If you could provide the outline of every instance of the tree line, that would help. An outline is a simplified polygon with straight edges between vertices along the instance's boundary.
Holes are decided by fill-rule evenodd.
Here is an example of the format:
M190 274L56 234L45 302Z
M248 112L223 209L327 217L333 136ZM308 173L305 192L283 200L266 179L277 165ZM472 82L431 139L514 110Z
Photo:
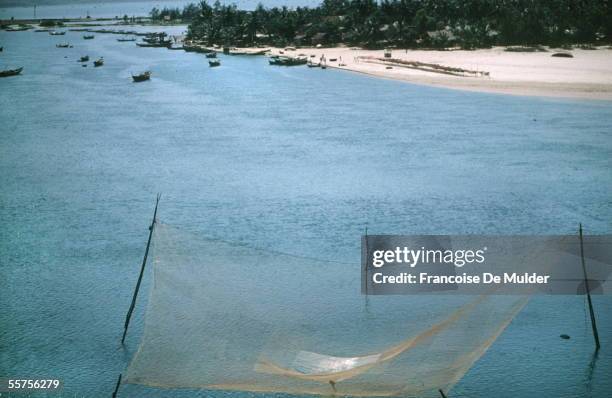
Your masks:
M324 0L320 6L291 8L283 7L267 8L260 4L252 11L238 9L235 4L223 4L218 1L211 5L205 1L185 6L182 10L175 8L153 9L150 15L153 20L181 20L189 23L188 38L212 44L244 46L263 45L285 46L290 45L335 45L340 43L371 48L394 47L422 47L439 48L453 46L465 48L484 48L496 45L543 45L560 46L575 43L599 44L612 42L612 6L610 0L355 0Z

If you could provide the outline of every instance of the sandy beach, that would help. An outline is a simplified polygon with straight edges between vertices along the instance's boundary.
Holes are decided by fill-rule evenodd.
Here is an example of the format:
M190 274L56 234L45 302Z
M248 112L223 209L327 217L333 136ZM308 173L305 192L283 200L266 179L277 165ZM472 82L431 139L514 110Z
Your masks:
M464 90L520 95L612 100L612 49L601 47L595 50L575 49L571 50L549 49L545 52L509 52L503 47L471 51L459 50L443 51L394 49L390 55L393 60L432 64L478 72L476 73L456 75L422 70L399 63L384 61L384 51L367 50L343 47L335 48L299 48L295 50L272 49L272 54L282 54L290 56L306 55L316 63L324 54L328 68L337 68L369 75L415 83ZM573 58L552 57L555 52L571 53Z

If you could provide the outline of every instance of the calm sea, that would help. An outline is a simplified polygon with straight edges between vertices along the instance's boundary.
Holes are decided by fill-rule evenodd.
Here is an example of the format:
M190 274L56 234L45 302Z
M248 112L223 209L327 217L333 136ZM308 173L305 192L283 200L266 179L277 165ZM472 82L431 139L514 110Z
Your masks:
M612 103L479 94L413 85L331 70L271 67L262 57L221 57L222 67L210 69L203 55L160 49L138 48L132 43L119 43L114 35L99 35L85 42L77 31L56 37L34 32L0 32L0 68L24 66L23 76L0 79L0 377L56 377L65 380L64 397L110 397L116 378L136 349L140 336L143 302L139 302L125 351L119 345L124 318L142 257L156 193L162 192L159 219L212 237L285 252L358 263L360 237L366 225L371 233L438 234L574 234L580 221L589 233L612 233ZM453 397L603 397L612 390L612 300L608 297L593 297L603 344L598 356L593 358L593 343L583 296L535 297L449 395ZM254 394L183 391L168 392L125 385L120 397L250 397ZM76 61L82 54L106 59L103 68L83 67ZM135 85L129 75L149 69L153 80ZM55 43L69 41L75 48L58 49ZM561 333L570 334L571 340L559 339Z
M182 9L185 5L192 3L200 3L196 0L173 0L151 1L116 2L97 2L55 5L38 5L35 10L33 6L3 7L0 3L0 19L8 19L12 17L16 19L45 18L83 18L89 15L93 18L109 18L120 17L124 15L133 16L148 16L152 8L156 7L161 9L165 7ZM316 6L321 2L317 0L227 0L220 3L236 4L240 9L254 10L258 3L262 3L267 7L279 7ZM209 1L210 5L215 1Z

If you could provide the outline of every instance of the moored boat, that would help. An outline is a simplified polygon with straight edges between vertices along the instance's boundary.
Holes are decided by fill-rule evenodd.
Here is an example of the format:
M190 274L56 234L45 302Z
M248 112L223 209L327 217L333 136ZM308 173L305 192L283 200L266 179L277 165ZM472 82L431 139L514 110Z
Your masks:
M97 59L99 60L94 61L94 67L99 67L104 65L104 59L102 58Z
M150 71L146 71L142 73L137 75L132 75L133 81L136 82L142 82L150 79L151 75L151 73Z
M270 57L269 62L270 65L291 66L304 65L308 63L308 59L303 57L295 57L280 56L276 57Z
M22 72L23 68L24 67L22 67L15 69L11 69L0 71L0 77L6 77L18 75Z
M83 56L77 61L80 62L88 62L89 60L89 56Z
M208 53L204 56L206 56L206 58L216 58L217 56L216 52L210 52L212 53Z
M171 46L173 44L169 41L162 41L158 42L150 42L152 43L144 42L137 42L136 45L140 47L163 47L167 48Z
M65 35L66 33L66 31L49 31L49 35L57 36L58 35Z
M88 40L94 39L95 37L95 35L85 35L84 34L83 39Z
M136 41L136 38L132 37L124 37L116 39L118 40L116 41L120 42L131 42Z
M57 46L55 47L60 48L71 48L72 46L68 43L59 43L55 45Z
M183 43L183 47L184 51L189 52L207 53L216 52L215 50L211 48L201 44L195 43L190 41L186 41Z
M18 27L10 26L3 29L8 32L12 32L25 31L31 29L32 27L28 25L22 25L16 26Z
M216 59L212 59L207 62L209 62L209 66L211 67L215 67L220 66L220 60Z

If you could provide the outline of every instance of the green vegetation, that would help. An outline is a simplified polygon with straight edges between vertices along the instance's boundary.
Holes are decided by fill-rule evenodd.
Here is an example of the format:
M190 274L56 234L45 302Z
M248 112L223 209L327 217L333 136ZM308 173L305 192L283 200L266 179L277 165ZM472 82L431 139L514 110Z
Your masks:
M265 8L260 3L254 11L239 10L236 5L226 5L216 2L211 6L205 1L187 6L183 9L153 9L150 16L155 20L180 20L190 22L188 34L189 38L217 44L244 46L261 45L332 45L341 43L372 48L393 47L429 47L440 48L457 45L467 49L488 47L494 45L546 45L559 46L574 43L612 43L612 4L607 0L576 1L570 0L383 0L324 0L319 7Z
M53 27L57 26L60 27L64 26L64 23L60 21L48 20L43 20L38 24L42 27Z

